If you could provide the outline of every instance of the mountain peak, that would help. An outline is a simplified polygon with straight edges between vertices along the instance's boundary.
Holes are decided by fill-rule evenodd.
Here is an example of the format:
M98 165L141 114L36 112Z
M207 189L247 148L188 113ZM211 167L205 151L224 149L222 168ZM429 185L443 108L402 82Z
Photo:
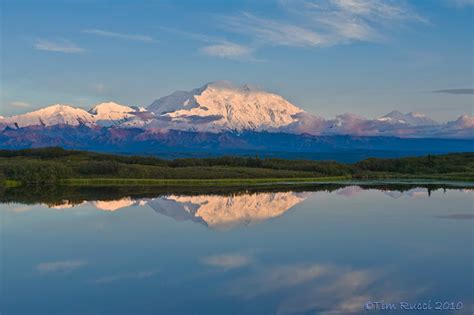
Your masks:
M472 116L466 115L462 115L456 120L450 123L457 128L474 128L474 117Z
M259 91L266 92L262 90L262 89L255 85L250 84L238 85L230 81L224 80L217 80L219 81L210 82L203 86L200 90L204 91L205 90L211 88L209 89L226 90L233 90L242 93L257 92L261 92Z
M106 126L111 125L118 121L123 121L134 116L134 114L137 110L131 107L113 102L104 102L106 103L101 103L94 106L89 111L94 117L98 124L102 126Z
M228 81L215 81L207 84L200 88L189 91L180 91L161 98L151 104L147 109L157 114L157 120L154 124L172 126L177 129L189 129L190 124L197 130L203 131L238 130L264 130L278 128L291 124L296 120L293 116L304 111L278 95L261 90L248 85L238 86Z
M455 121L440 124L419 112L402 113L398 109L376 119L369 119L351 114L338 115L335 119L325 119L306 112L286 100L281 96L248 84L236 85L229 81L217 81L208 83L201 87L188 91L178 91L154 101L147 109L123 105L110 101L95 105L89 111L63 104L55 104L26 114L0 118L0 130L9 130L32 126L41 126L46 127L58 125L81 126L93 126L143 129L151 133L171 130L220 133L227 131L242 131L246 130L318 135L394 136L405 137L432 137L436 135L447 137L472 138L472 128L474 128L474 118L467 115L462 116Z
M124 110L133 111L133 108L130 107L125 105L122 105L112 101L108 101L110 102L105 102L94 105L89 111L90 112L96 114L101 111L111 111Z
M229 89L236 88L236 86L233 82L226 80L219 80L215 81L209 82L202 87L202 88L206 89L207 88L216 88Z
M405 114L397 110L394 110L386 115L381 117L376 120L382 122L394 124L403 124L413 126L427 126L436 125L439 123L429 118L425 114L418 112L412 112Z
M73 107L69 105L61 104L54 104L38 110L28 113L5 118L2 121L3 124L13 126L17 128L29 126L49 126L62 124L75 126L83 124L92 124L94 120L93 116L83 109Z
M266 220L280 216L293 207L308 198L309 194L305 193L289 192L278 192L276 193L260 193L249 195L238 195L225 197L200 195L196 196L187 196L171 195L161 198L152 199L147 204L157 212L170 216L178 220L191 220L202 223L213 229L226 230L241 225L250 225L259 223ZM173 211L168 211L168 209L173 209Z
M394 110L384 116L382 117L395 117L404 116L404 115L401 111L397 110Z
M110 120L114 121L118 120L122 120L133 116L133 114L136 110L134 108L113 102L105 102L96 105L92 108L88 112L94 116L96 120Z
M63 110L74 109L74 107L68 104L53 104L39 110L39 111L44 110Z

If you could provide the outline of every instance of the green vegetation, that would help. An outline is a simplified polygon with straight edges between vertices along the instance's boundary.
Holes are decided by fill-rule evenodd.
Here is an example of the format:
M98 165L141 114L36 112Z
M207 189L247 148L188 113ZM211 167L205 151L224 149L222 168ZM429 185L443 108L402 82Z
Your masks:
M119 186L104 186L99 189L95 186L52 185L40 186L24 186L3 190L3 192L0 186L0 203L8 203L12 202L26 204L46 204L50 206L61 205L66 201L70 204L80 204L86 201L102 200L104 201L121 199L127 197L134 199L147 198L154 198L171 194L184 195L197 195L208 194L229 195L250 194L260 192L282 192L287 191L298 192L319 191L330 192L344 187L347 185L341 182L333 183L321 183L317 185L310 183L301 182L296 184L289 184L279 183L276 185L253 185L244 187L240 186ZM370 183L370 181L359 185L362 189L373 189L397 191L403 192L415 188L423 187L427 189L429 194L432 190L449 188L453 187L445 183L438 184L428 183L423 184L415 183L405 183L401 184L385 183ZM469 183L466 185L455 186L459 189L463 188L472 189L472 185Z
M4 184L6 188L19 187L21 186L21 182L20 181L10 180L6 180L5 179Z
M64 184L62 185L98 185L102 186L119 185L155 185L159 186L200 185L210 186L235 185L256 185L265 183L331 181L353 178L358 179L433 179L474 181L474 153L462 153L391 159L370 158L354 164L347 164L329 161L291 160L271 158L225 156L216 158L192 158L168 160L150 157L113 155L57 148L43 148L41 149L13 150L0 150L0 183L10 186L16 186L20 182L25 185Z
M338 181L351 178L347 176L328 176L326 177L289 178L258 178L246 179L242 178L232 179L155 179L123 179L105 178L83 179L66 179L60 180L60 183L65 185L84 186L167 186L225 186L248 185L280 183L290 182L294 183Z

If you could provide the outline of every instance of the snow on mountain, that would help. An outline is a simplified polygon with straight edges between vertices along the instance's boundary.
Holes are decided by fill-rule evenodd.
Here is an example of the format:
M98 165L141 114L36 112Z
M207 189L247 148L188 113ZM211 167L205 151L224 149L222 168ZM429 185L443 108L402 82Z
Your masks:
M94 124L95 120L94 116L83 109L73 107L68 105L56 104L57 105L52 105L42 109L24 114L4 118L1 122L6 125L13 128L19 128L29 126L44 126L61 125L59 124L76 126L81 124L88 125Z
M293 116L304 112L304 111L290 103L281 96L254 88L247 85L239 87L225 81L220 81L207 84L201 88L187 92L179 91L155 101L147 109L155 113L156 119L152 127L169 127L186 130L191 129L199 131L246 130L267 130L286 126L296 121Z
M105 211L110 211L112 212L118 210L122 208L128 207L133 205L138 204L138 201L133 200L129 197L124 197L124 198L116 200L111 200L103 201L99 200L97 201L93 201L92 203L97 209Z
M137 110L131 107L123 105L118 104L114 102L107 102L101 103L96 105L92 108L88 112L94 116L96 120L120 120L128 118L133 116L132 112L133 113L137 111Z
M308 193L288 192L259 193L246 195L234 195L230 196L206 195L189 196L171 195L165 197L152 199L146 204L157 212L174 218L179 221L186 220L190 220L202 223L213 229L229 229L238 226L256 224L266 220L280 216L293 207L306 199L309 195Z
M377 119L377 121L387 123L393 123L404 124L414 126L426 126L437 125L438 123L422 113L412 112L404 114L399 111L395 110L384 116Z
M151 124L155 118L155 117L154 113L150 112L144 108L138 108L136 112L134 112L132 116L121 122L120 123L120 127L127 128L143 128Z
M405 114L398 111L393 111L382 117L375 119L369 119L353 114L342 114L333 119L325 119L306 112L290 103L280 96L247 86L239 87L225 81L220 81L207 84L203 87L186 92L179 91L155 101L147 109L155 114L154 119L146 123L142 121L135 121L131 126L162 130L169 129L218 132L226 130L253 130L280 131L294 133L306 133L316 135L326 135L343 134L365 136L387 135L402 136L418 135L426 130L431 135L440 124L421 113L412 112Z
M80 125L92 126L96 125L105 126L117 125L138 116L139 121L143 117L147 115L146 109L142 108L138 108L121 105L114 102L108 102L95 105L90 111L68 105L63 105L59 104L53 105L28 113L17 115L10 117L0 117L0 127L8 126L12 128L20 128L30 126L42 126L65 125L77 126Z
M372 134L371 130L371 120L354 114L349 113L345 113L337 116L336 118L331 120L327 120L327 124L326 129L322 132L325 134L351 134L355 135Z
M322 134L335 135L378 136L413 137L421 138L425 137L460 138L470 138L474 137L473 128L474 130L473 122L474 118L466 115L462 116L455 121L448 122L443 124L437 122L420 113L412 113L404 114L397 111L394 111L378 119L369 119L353 114L347 114L339 115L333 120L326 120L326 128L318 134Z
M474 118L473 116L463 115L456 120L449 123L447 124L452 128L461 129L470 128L474 128Z
M447 137L466 138L474 138L474 116L462 115L457 120L448 122L448 123L442 126L441 130L441 134Z
M134 118L137 113L141 113L145 110L141 108L130 107L113 102L104 102L96 105L88 111L94 116L96 124L105 127L116 125L118 125Z
M246 130L318 135L390 136L409 137L474 138L474 118L465 114L454 121L441 124L421 113L412 112L405 114L398 111L393 111L386 115L375 119L370 119L352 114L342 114L333 119L325 119L307 112L290 103L282 97L247 85L237 86L225 81L218 81L190 91L178 91L154 101L147 109L123 105L113 102L107 102L96 105L88 111L67 105L53 105L33 112L0 119L0 131L7 127L18 128L30 126L77 125L145 129L148 137L171 130L207 132L219 133L225 131L242 131Z

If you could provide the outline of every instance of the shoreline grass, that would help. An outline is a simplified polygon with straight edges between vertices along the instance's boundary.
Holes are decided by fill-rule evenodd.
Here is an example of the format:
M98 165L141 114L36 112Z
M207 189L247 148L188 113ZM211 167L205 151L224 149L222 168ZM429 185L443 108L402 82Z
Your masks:
M11 188L18 187L22 186L22 183L20 181L14 180L6 180L3 182L3 186L7 188Z
M390 180L394 179L407 180L442 180L451 181L474 182L474 172L466 173L457 173L435 174L426 174L422 175L412 174L386 173L388 172L370 172L363 178L369 180Z
M453 182L474 183L473 178L468 178L441 176L414 177L410 176L376 176L362 179L349 176L329 176L325 177L288 178L284 178L232 179L135 179L99 178L92 178L82 179L80 178L60 180L58 184L65 186L88 186L92 187L109 186L160 186L164 187L169 186L195 187L204 186L250 186L278 184L319 183L334 183L352 181L360 182L385 181L390 182L395 180L414 182L418 181L422 182L429 181L440 181Z
M83 179L64 179L59 181L59 185L78 186L229 186L250 185L254 185L288 183L300 183L323 182L332 182L352 179L350 176L331 176L329 177L318 177L296 178L280 178L236 179L125 179L105 178Z
M343 176L310 177L280 178L235 178L213 179L166 179L128 178L75 178L63 179L51 184L55 185L64 186L102 187L117 186L131 187L136 186L159 186L164 187L168 186L197 187L201 186L210 187L214 186L218 187L225 186L247 186L291 184L306 183L306 184L317 183L334 183L348 181L364 182L379 181L386 181L388 182L396 180L405 181L435 181L437 180L449 182L453 182L474 183L474 178L471 176L458 176L462 174L442 174L419 176L408 175L396 176L402 174L394 174L387 173L383 174L372 174L363 178L358 178L347 175ZM23 186L22 182L15 180L5 180L3 183L5 188L13 188Z

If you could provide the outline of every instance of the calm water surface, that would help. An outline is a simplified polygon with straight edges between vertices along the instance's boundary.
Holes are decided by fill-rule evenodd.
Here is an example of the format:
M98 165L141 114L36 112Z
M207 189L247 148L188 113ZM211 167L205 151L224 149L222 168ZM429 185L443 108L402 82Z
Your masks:
M160 196L106 198L63 200L48 203L29 201L1 203L1 314L251 314L384 314L388 311L366 311L363 306L370 301L381 301L385 303L420 302L462 302L461 310L412 312L397 310L394 314L416 313L427 314L473 314L474 296L473 279L474 189L439 189L428 192L426 188L399 190L362 189L358 186L347 186L328 191L284 191L220 194L168 194Z

